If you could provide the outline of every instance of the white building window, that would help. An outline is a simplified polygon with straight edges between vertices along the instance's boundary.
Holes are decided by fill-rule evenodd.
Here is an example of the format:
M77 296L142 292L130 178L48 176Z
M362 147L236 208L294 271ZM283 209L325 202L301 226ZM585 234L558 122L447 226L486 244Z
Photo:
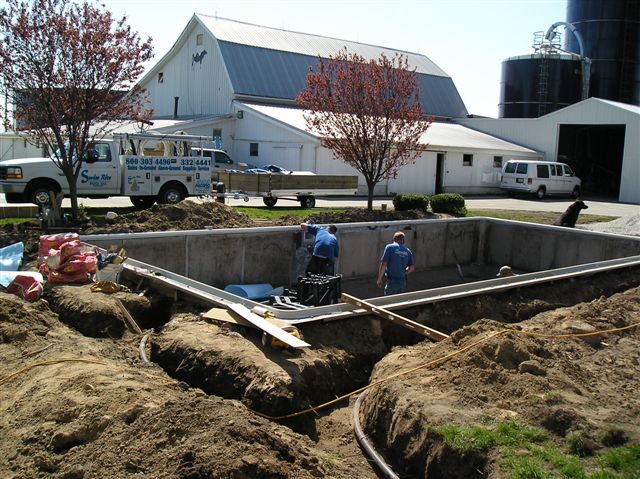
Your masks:
M494 156L493 159L493 167L495 168L499 168L501 169L503 165L503 157L501 156Z
M164 75L163 72L159 72L158 75L158 80L157 78L158 83L163 83L164 79Z
M473 164L473 154L463 154L463 166L472 166Z
M196 45L202 45L203 43L203 34L201 33L196 35Z
M253 157L258 157L259 145L258 143L250 143L250 156Z

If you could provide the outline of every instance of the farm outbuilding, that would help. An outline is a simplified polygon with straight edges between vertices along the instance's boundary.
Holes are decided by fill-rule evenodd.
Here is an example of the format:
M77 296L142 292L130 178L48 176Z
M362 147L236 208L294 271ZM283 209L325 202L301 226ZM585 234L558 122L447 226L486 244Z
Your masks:
M488 193L498 192L502 164L512 158L535 159L544 157L541 153L494 137L455 123L442 121L433 123L420 140L427 148L414 164L409 164L401 168L396 177L378 184L374 193L382 195L397 193L416 193L433 194L437 192ZM231 118L221 118L181 122L180 129L196 134L206 134L213 128L226 132L222 143L229 145L228 151L235 160L257 165L276 164L290 170L310 171L319 174L338 174L353 175L358 174L354 169L333 157L333 152L322 146L319 137L306 128L302 109L236 102L234 106L235 110ZM359 174L359 194L366 194L366 184L363 177ZM170 129L158 130L168 133Z
M583 192L590 194L616 197L620 202L640 203L640 140L637 135L640 130L640 107L596 98L590 98L538 118L499 119L481 118L456 119L459 124L527 146L543 153L548 160L568 163L583 181Z

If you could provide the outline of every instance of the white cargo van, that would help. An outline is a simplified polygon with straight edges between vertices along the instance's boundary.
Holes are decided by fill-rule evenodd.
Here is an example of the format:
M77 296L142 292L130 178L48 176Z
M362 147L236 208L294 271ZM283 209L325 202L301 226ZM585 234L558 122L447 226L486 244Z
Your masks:
M579 196L581 188L581 180L575 175L570 167L564 163L533 160L509 160L503 168L500 187L511 195L518 193L535 194L540 200L548 195L568 195L575 199Z

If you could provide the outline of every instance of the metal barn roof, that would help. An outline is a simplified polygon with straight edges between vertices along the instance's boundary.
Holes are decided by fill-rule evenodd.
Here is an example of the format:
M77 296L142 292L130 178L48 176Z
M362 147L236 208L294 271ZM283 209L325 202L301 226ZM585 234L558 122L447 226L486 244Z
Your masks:
M326 58L345 47L351 53L356 53L367 59L377 59L383 51L387 56L392 57L397 53L407 56L411 68L415 68L418 73L440 76L448 76L444 71L424 55L373 45L322 36L279 29L200 14L195 14L205 27L220 41L278 51Z
M295 100L296 96L305 86L309 68L317 65L319 56L326 58L347 46L349 52L357 53L368 59L378 58L382 52L390 56L400 53L406 55L411 66L416 68L421 89L421 100L425 114L443 117L463 117L467 115L467 110L451 78L425 56L382 47L319 36L282 30L197 14L193 16L204 25L218 41L236 98L269 101L275 103Z
M492 136L469 128L459 124L439 122L433 122L426 132L421 136L421 143L428 144L430 150L442 148L459 149L468 149L498 151L519 153L523 154L538 155L536 151ZM300 109L262 105L257 104L237 103L239 107L250 109L277 121L317 137L315 133L307 128L303 116L305 111Z

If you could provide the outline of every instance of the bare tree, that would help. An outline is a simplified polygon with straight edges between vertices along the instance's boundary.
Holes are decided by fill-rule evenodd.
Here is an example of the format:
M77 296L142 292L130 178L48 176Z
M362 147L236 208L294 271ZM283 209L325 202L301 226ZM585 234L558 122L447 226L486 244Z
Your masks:
M135 85L135 81L144 70L143 64L154 56L150 37L144 41L126 23L126 17L117 20L101 5L84 1L80 3L73 0L8 0L0 12L0 73L1 77L0 90L14 106L13 116L17 125L31 140L47 145L52 153L52 161L62 170L69 186L73 217L77 217L77 180L92 143L113 131L118 119L147 120L153 111L145 108L147 95Z
M376 60L367 60L355 53L348 53L345 49L327 60L320 58L316 71L312 70L308 74L306 88L297 96L297 104L310 111L304 117L308 128L319 134L323 146L333 150L334 158L345 162L363 175L368 187L368 209L372 210L374 188L376 184L395 175L402 166L415 162L425 147L419 140L432 122L423 115L420 100L420 91L415 71L410 71L407 56L400 55L390 58L383 54Z

